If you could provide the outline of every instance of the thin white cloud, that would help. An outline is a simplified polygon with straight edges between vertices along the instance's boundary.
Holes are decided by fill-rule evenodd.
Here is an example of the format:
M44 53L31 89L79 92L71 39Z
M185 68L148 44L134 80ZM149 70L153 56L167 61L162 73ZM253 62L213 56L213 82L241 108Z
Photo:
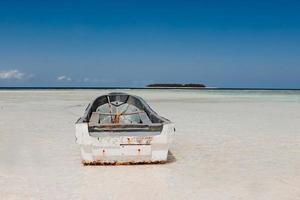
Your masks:
M13 70L4 70L0 71L0 79L5 80L12 80L10 79L20 80L28 77L25 73L18 71L20 70L15 70L15 69ZM34 75L30 75L31 78Z
M111 83L116 81L112 78L100 78L102 79L98 78L89 77L85 77L83 78L82 78L78 80L79 82L90 83Z
M88 82L92 79L86 77L86 78L83 79L84 82Z
M57 81L72 81L72 78L68 77L69 76L61 75L63 76L58 76L57 79Z
M96 78L92 78L86 77L81 80L82 81L86 83L95 83L100 81Z

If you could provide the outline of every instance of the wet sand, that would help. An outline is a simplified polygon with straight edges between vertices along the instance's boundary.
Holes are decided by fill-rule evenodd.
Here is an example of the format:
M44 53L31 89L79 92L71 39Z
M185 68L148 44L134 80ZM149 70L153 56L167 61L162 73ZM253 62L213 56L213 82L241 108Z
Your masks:
M82 115L87 104L94 98L109 91L105 90L63 90L21 91L0 91L0 199L219 199L280 200L287 199L300 199L300 92L292 92L248 91L241 92L233 91L127 90L123 91L139 95L146 99L152 108L161 115L174 121L176 125L176 135L174 143L171 148L169 163L156 165L108 166L83 166L80 161L80 153L74 137L75 130L74 122Z

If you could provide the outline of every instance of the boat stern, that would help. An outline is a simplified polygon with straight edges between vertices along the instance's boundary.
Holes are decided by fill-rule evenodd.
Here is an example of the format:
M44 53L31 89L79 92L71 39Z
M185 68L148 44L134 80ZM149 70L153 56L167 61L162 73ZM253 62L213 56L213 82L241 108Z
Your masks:
M175 130L173 122L164 124L162 130L159 132L110 132L103 132L99 133L95 132L89 132L88 125L87 123L76 123L76 141L80 146L81 156L83 164L130 164L153 163L164 163L168 161L168 154L169 148L174 136Z

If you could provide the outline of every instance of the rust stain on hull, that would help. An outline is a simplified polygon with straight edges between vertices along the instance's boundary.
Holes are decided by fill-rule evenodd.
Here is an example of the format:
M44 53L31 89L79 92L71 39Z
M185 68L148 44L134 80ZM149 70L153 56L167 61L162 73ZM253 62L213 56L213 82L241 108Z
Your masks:
M120 162L116 161L110 162L98 161L94 161L90 162L82 161L82 164L85 166L100 165L98 166L105 165L145 165L150 164L148 165L153 164L164 164L169 162L167 161L137 161L139 162L133 161Z

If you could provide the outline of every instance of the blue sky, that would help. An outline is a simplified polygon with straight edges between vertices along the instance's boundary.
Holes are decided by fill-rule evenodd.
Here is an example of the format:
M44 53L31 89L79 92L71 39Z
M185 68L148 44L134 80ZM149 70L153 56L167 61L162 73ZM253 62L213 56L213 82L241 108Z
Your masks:
M300 1L80 1L12 1L0 1L0 86L143 86L150 83L170 83L177 82L182 83L199 82L216 87L259 87L282 88L300 88Z

